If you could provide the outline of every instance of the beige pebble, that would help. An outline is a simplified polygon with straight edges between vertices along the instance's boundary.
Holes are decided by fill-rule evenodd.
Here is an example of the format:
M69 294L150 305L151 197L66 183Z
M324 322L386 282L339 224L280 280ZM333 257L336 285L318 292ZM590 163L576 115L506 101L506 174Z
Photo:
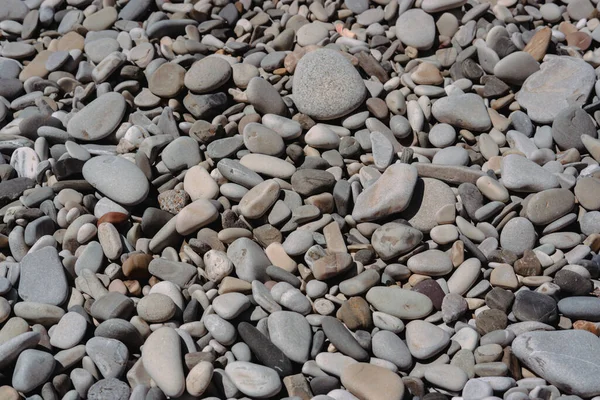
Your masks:
M190 168L186 173L183 183L184 189L193 201L200 199L213 199L217 197L219 193L219 187L208 171L203 167L198 165Z
M508 191L500 182L488 176L482 176L476 180L476 185L483 195L491 201L496 201L507 202L510 198Z

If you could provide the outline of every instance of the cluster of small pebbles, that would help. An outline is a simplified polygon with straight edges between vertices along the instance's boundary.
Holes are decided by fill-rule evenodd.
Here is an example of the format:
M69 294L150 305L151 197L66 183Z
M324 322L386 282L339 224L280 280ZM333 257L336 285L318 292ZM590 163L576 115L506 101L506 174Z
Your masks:
M127 0L0 0L0 400L292 399L297 400L600 399L600 80L600 2L594 0Z

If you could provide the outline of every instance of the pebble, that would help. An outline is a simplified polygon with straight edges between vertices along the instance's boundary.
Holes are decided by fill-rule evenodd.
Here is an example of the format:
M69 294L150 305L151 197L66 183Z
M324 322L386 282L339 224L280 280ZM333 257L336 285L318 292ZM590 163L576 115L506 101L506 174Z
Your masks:
M164 394L168 396L179 397L185 390L185 378L181 356L181 347L179 335L173 328L167 327L163 327L153 332L146 340L142 353L142 361L144 368Z
M235 386L243 393L248 396L260 398L270 397L278 393L281 389L281 382L279 377L273 369L249 362L241 361L236 361L228 364L225 368L225 372Z
M363 102L367 94L366 88L358 72L340 53L333 50L324 49L311 52L302 57L296 66L293 84L293 91L294 103L300 112L320 120L330 120L344 116L353 111ZM333 69L337 70L336 74L327 73Z
M598 339L594 334L581 330L567 330L569 331L546 332L541 331L531 332L526 332L519 336L513 341L512 348L516 357L534 372L558 388L578 396L585 397L597 396L600 391L598 383L593 377L595 373L594 360L596 356L595 351Z
M418 174L415 168L411 166L402 164L396 164L389 167L375 182L359 195L356 201L352 215L355 220L361 222L380 219L405 210L408 206L411 200L417 181Z
M126 111L126 103L124 97L117 93L106 93L89 104L71 118L67 126L67 133L77 139L88 141L93 141L102 139L113 133L121 121Z
M94 157L85 163L82 170L82 174L87 182L114 201L118 203L126 206L138 204L146 198L149 192L149 184L143 172L134 164L121 157L106 155L102 156Z

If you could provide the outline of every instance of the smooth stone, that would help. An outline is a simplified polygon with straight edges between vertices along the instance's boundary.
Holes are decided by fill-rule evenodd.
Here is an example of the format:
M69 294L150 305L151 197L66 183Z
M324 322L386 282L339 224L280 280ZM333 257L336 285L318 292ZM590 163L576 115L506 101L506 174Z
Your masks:
M575 204L575 197L571 191L566 189L548 189L532 196L527 203L526 213L529 220L536 225L546 225L569 213L573 208Z
M501 172L502 179L501 182L506 188L513 191L531 193L559 187L559 182L555 175L548 170L525 158L519 155L511 154L502 159Z
M481 262L476 258L471 258L464 261L454 272L447 282L449 292L464 295L474 285L481 273Z
M554 118L552 125L552 137L554 141L560 149L566 150L574 148L581 152L585 151L585 147L580 136L586 135L592 138L597 138L597 132L593 120L588 113L578 106L570 106L560 111Z
M304 55L298 63L294 72L293 88L292 90L294 103L300 112L320 120L328 120L342 117L353 111L361 105L367 94L367 90L359 73L345 57L337 51L329 49L320 49ZM335 69L336 73L329 73Z
M376 400L400 400L403 398L405 389L402 380L398 375L387 369L379 366L367 363L356 363L348 366L342 370L341 378L341 382L348 391L358 398L362 398Z
M406 342L411 354L418 359L426 359L434 356L440 353L450 342L450 335L442 329L428 322L416 320L408 323L405 328L406 336Z
M276 371L280 376L284 377L292 374L292 364L289 358L270 340L263 333L247 322L241 322L238 326L238 330L241 338L250 349L260 363L265 366L271 368ZM239 359L237 361L245 361Z
M227 255L235 267L236 275L241 279L250 282L257 280L263 282L267 280L266 268L272 264L260 246L255 242L247 238L239 238L232 243L227 250Z
M198 93L208 93L214 91L226 83L232 75L232 69L231 64L220 57L211 57L209 56L195 62L186 72L184 82L186 87L193 92Z
M261 124L257 123L249 123L244 127L243 134L244 144L248 150L254 153L266 154L267 155L276 156L283 153L285 148L284 142L280 135Z
M600 301L598 298L582 296L575 296L562 299L558 302L558 309L560 313L569 318L576 320L585 320L595 322L600 322Z
M547 60L541 64L539 71L529 76L515 96L520 105L526 109L529 117L535 122L545 124L551 123L563 109L573 105L583 105L591 92L596 80L593 67L581 59L570 57L549 56Z
M232 344L235 340L236 336L236 332L235 328L232 324L215 314L209 314L211 315L206 315L203 319L206 328L215 339L220 343L224 345L228 345Z
M149 323L158 323L167 321L173 317L177 310L175 304L168 295L157 293L152 293L145 296L137 303L136 308L139 317Z
M498 78L510 84L517 85L522 85L529 76L538 71L540 67L539 64L530 53L523 51L518 51L508 55L500 60L494 67L494 75Z
M35 347L39 343L41 336L39 332L29 331L20 334L6 341L0 345L0 368L4 369L17 359L24 350Z
M466 150L460 147L454 147L445 148L437 152L434 156L432 162L433 164L448 165L455 165L464 166L468 165L470 161L468 153Z
M512 311L518 321L534 321L552 324L558 320L558 310L556 302L553 298L547 295L531 291L521 291L516 294L514 303L512 307Z
M360 193L356 201L352 215L357 222L362 222L371 221L386 217L405 210L410 204L417 181L418 174L414 166L406 164L394 164L386 169L384 173L378 178L376 182Z
M232 292L222 294L213 299L212 305L216 313L221 317L227 320L233 319L240 315L244 311L250 307L250 301L247 296L241 293Z
M366 299L371 305L379 311L383 312L402 319L417 319L422 318L430 314L433 309L433 304L431 300L423 294L403 289L398 289L390 287L374 287L367 292Z
M75 116L68 121L67 130L71 136L84 141L93 141L105 138L113 132L121 121L126 111L126 103L124 98L120 93L112 92L100 96L74 115Z
M369 354L360 345L358 341L354 338L349 330L336 318L325 316L321 322L321 325L325 334L331 343L342 353L358 361L365 361L369 359Z
M521 256L527 250L531 250L535 246L536 238L536 234L534 226L528 219L521 217L517 217L508 221L502 230L500 237L500 243L501 247L514 253L518 256Z
M270 368L260 365L248 362L240 361L236 361L228 364L225 368L225 372L237 388L245 395L257 398L267 398L276 395L281 389L281 381L276 371Z
M432 249L434 250L427 250L421 253L415 255L410 258L407 263L408 268L414 273L429 276L442 276L447 274L452 271L453 267L450 257L443 251Z
M444 123L461 128L477 131L486 131L490 129L491 125L491 121L484 103L481 97L475 94L470 93L450 96L439 99L433 104L431 111L433 115L439 122Z
M467 374L463 370L456 366L452 365L430 365L425 371L425 379L437 387L452 391L461 391L464 387L468 380Z
M419 50L427 50L431 48L435 39L436 29L434 19L428 14L422 10L418 9L411 9L401 14L396 21L396 36L406 45L414 47Z
M109 378L105 379L102 379L92 385L87 392L87 396L88 400L103 400L108 392L113 400L125 400L129 399L131 391L129 386L124 382L115 378Z
M191 200L194 201L201 198L208 199L213 199L219 194L219 186L213 179L205 168L199 165L196 165L187 170L183 183L184 189L189 195Z
M169 170L174 171L179 171L186 168L190 168L199 164L202 160L197 142L193 139L189 137L179 137L168 144L163 150L161 155L162 157L162 161Z
M103 377L108 378L118 378L123 374L127 366L127 362L129 357L129 353L127 347L121 342L115 339L99 337L94 337L86 342L86 353L94 362Z
M122 205L129 206L138 204L146 198L149 192L149 183L144 173L133 163L121 157L108 155L103 155L92 158L84 164L82 172L86 181L109 198Z
M24 393L29 393L37 387L41 385L49 379L54 371L56 362L52 354L38 350L31 349L27 349L20 354L15 365L11 383L14 389Z
M255 77L250 80L246 92L247 98L257 111L263 114L273 114L285 116L288 112L285 104L277 90L267 81L259 77Z
M182 351L180 341L180 337L174 329L169 327L162 327L150 334L144 344L141 357L144 368L152 379L165 395L173 397L177 397L183 394L185 390L185 377L182 362Z
M371 343L373 355L379 358L390 362L401 370L407 370L412 364L412 359L411 354L407 346L397 334L387 330L382 330L373 335Z
M21 260L20 273L20 277L18 289L19 297L26 301L48 304L58 306L62 305L67 299L69 295L69 289L64 268L57 251L54 247L49 246L28 254Z
M176 231L182 235L188 235L199 230L200 229L216 220L219 216L219 212L210 200L203 199L199 199L184 207L176 216Z
M596 361L600 355L598 351L598 337L590 332L579 330L568 330L564 331L548 332L539 331L522 333L512 342L512 351L516 357L535 373L563 391L586 398L600 394L600 384L595 377L599 372Z
M71 348L79 344L84 337L87 329L87 321L83 316L76 312L71 311L65 314L53 330L50 339L50 344L55 347L63 350Z
M303 363L309 360L312 338L312 332L309 324L305 317L298 313L286 311L277 311L269 315L268 320L269 337L274 344L291 360L298 363Z

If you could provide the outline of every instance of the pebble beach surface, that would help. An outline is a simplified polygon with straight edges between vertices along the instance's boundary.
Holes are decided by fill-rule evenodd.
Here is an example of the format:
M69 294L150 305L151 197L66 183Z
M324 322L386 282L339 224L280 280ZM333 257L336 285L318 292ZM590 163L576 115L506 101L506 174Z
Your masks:
M600 399L600 80L600 3L596 0L96 0L0 0L0 400L157 400L176 399L411 400L553 400Z

